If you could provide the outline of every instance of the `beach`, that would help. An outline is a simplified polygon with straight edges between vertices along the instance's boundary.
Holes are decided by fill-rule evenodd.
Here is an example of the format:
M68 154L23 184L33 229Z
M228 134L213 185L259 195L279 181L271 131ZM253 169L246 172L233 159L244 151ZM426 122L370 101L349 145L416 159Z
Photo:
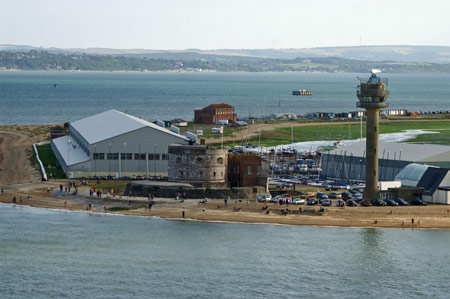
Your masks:
M206 203L200 203L205 199L188 199L184 201L164 198L155 198L152 202L151 210L148 209L150 201L146 198L115 196L107 200L103 194L101 199L94 196L72 195L63 191L59 193L59 184L66 181L53 181L49 182L16 185L9 187L0 197L0 202L11 203L16 196L16 204L37 207L55 209L64 209L78 211L87 211L90 202L93 206L89 213L103 213L176 219L183 219L184 211L184 220L213 221L249 223L261 223L291 225L326 226L357 227L412 228L450 228L450 215L449 208L443 205L380 207L348 207L342 208L333 206L327 207L324 213L319 212L320 206L294 205L282 205L271 203L259 203L254 200L229 201L226 205L223 199L208 199ZM87 190L83 187L79 187L79 192L86 194ZM120 211L108 210L112 207L121 207ZM267 209L263 209L263 205L267 205ZM107 210L103 210L106 204Z

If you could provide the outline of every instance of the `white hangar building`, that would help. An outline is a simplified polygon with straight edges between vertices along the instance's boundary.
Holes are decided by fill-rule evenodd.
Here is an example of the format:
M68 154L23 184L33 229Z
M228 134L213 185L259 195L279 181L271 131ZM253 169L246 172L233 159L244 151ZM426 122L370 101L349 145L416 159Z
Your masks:
M168 170L168 146L175 143L182 144L189 144L189 138L152 123L116 110L110 110L102 113L69 123L69 135L58 138L52 140L51 146L63 170L69 178L98 176L103 177L111 176L116 178L128 176L128 177L139 176L145 177L152 176L167 176Z

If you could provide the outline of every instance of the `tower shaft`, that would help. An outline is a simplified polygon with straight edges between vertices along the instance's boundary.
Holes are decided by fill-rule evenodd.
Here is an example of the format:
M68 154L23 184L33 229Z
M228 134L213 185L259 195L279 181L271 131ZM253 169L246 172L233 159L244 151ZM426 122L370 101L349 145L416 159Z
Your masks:
M378 185L378 163L379 141L379 117L380 109L366 109L367 114L366 135L366 161L365 184L365 188L363 196L364 200L370 200L374 198L378 198L378 194L379 190Z

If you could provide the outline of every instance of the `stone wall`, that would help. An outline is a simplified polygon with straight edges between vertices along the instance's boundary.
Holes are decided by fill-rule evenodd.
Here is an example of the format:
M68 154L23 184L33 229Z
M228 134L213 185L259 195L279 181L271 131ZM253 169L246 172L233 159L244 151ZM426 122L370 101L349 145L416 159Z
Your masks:
M259 194L265 193L265 188L260 186L250 187L222 188L188 188L178 187L158 186L142 185L134 183L129 183L123 195L129 195L147 197L150 193L155 197L170 198L174 198L179 194L185 193L187 199L202 199L206 197L213 199L224 199L228 197L233 200L237 198L242 199L254 199Z
M213 147L208 147L204 145L181 145L175 144L169 146L168 179L171 182L182 182L204 187L210 187L226 186L227 178L228 153L226 149L220 149Z

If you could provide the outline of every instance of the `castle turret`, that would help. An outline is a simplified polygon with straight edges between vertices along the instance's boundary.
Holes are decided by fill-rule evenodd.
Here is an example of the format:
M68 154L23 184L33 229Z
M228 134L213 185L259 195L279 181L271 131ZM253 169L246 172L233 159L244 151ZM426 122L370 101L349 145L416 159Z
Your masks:
M381 71L377 70L372 70L372 75L367 81L360 79L360 84L357 90L357 96L359 100L357 103L357 107L364 108L367 114L366 137L366 166L364 198L366 200L370 200L378 197L378 177L379 133L379 117L381 109L389 107L386 100L389 96L388 85L388 79L382 79L376 75Z

